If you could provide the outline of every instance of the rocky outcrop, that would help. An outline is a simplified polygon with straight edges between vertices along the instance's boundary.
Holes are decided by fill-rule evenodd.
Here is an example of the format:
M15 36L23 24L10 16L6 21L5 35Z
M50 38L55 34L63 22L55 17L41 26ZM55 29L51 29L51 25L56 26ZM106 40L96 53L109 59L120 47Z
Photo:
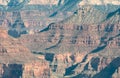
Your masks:
M25 35L21 37L21 42L26 43L26 46L32 50L35 51L33 50L40 52L38 51L43 51L43 52L48 50L49 51L56 53L57 51L57 53L61 50L65 52L68 51L73 52L71 51L76 51L76 52L80 50L86 51L93 50L93 52L99 50L96 48L98 48L101 50L103 50L99 48L100 47L102 47L103 44L106 48L119 48L119 23L114 24L110 24L105 23L98 25L72 25L68 24L64 25L55 24L51 25L45 30L37 34L31 35ZM32 36L32 39L28 38ZM35 44L34 45L34 46L31 45ZM64 46L64 47L61 46L65 45ZM91 48L86 48L89 47ZM73 46L75 47L72 47ZM83 47L85 48L82 48Z
M109 78L112 77L118 77L119 75L119 70L118 72L119 66L119 57L120 53L119 52L120 45L119 44L120 30L119 13L119 9L114 12L112 12L108 14L104 14L101 12L95 9L90 7L91 8L87 8L78 10L78 13L67 19L58 23L52 23L38 33L29 35L31 34L23 35L20 39L20 41L26 45L33 53L40 58L44 59L49 62L49 64L51 71L51 77L54 78L58 77L65 78L63 77L74 78L101 78L103 77L103 73L105 73L105 76ZM98 19L98 14L102 18ZM48 54L47 57L49 58L46 58L46 53ZM90 15L88 12L91 11ZM79 18L78 21L77 20L76 22L77 18ZM110 72L108 71L113 70ZM82 20L79 19L83 18L82 19Z
M17 12L6 12L6 16L11 16L13 14L14 19L9 18L5 19L5 24L4 21L1 25L5 26L6 25L10 26L12 31L13 30L21 30L16 33L20 32L19 33L21 34L23 30L22 27L28 29L29 34L23 35L18 40L9 36L11 34L10 33L0 28L0 63L1 61L0 68L0 73L1 77L5 78L9 77L14 78L22 77L23 78L74 78L103 78L104 76L107 78L115 77L119 77L120 57L119 58L120 52L120 20L119 22L120 18L119 19L120 14L119 9L113 12L108 13L97 9L94 7L82 6L74 12L74 14L68 18L62 21L56 23L52 23L45 27L40 27L40 29L36 27L41 26L39 21L39 17L46 16L41 10L42 14L38 11L34 11L28 12L31 10L27 11ZM67 0L66 3L53 13L53 17L55 12L56 15L60 10L62 12L68 10L72 5L76 5L79 1L80 0L75 0L73 3L71 0ZM28 16L32 15L31 17L27 17L28 14ZM12 5L8 4L10 5L8 6L14 6ZM48 18L49 22L48 23L51 21ZM28 8L30 7L27 4ZM43 22L46 22L43 20L42 18ZM50 13L52 12L47 12Z
M9 27L8 34L13 37L17 38L21 36L23 34L27 34L27 33L23 20L22 20L20 12L12 12L12 15L13 19L11 23L9 20ZM12 24L12 22L13 22L13 23Z
M83 78L85 77L90 78L94 77L95 78L100 78L104 75L101 74L104 72L105 77L113 77L111 78L118 77L119 75L119 64L118 62L119 58L119 54L115 56L114 54L114 56L110 54L111 55L106 54L108 55L104 55L101 53L89 54L86 52L78 52L74 53L66 52L67 53L63 53L55 54L54 57L51 57L52 58L54 59L51 61L49 61L49 66L51 67L49 67L51 72L50 74L50 78L58 77L63 78ZM39 57L42 54L44 53L40 53L36 55ZM47 57L43 55L44 58ZM50 57L48 56L50 55L51 56L50 54L46 56ZM108 52L107 49L106 51Z
M24 68L22 78L50 78L51 74L50 70L49 65L47 62L43 61L32 61L34 62L24 64Z
M72 25L68 24L64 25L60 24L52 24L48 26L49 27L45 29L40 32L40 33L32 35L25 35L21 37L21 42L27 43L26 44L27 47L34 51L42 51L43 53L45 52L54 53L54 57L52 61L50 61L50 68L52 73L51 74L52 76L50 77L58 77L58 76L62 78L66 77L71 78L82 78L87 77L85 78L97 77L93 75L99 74L99 72L103 70L117 57L119 57L119 22L114 24L109 24L105 23L98 25ZM28 38L32 36L32 40ZM116 75L109 75L110 77ZM117 68L114 69L117 71ZM39 57L39 53L37 56ZM46 57L44 56L43 56L44 58ZM108 76L107 74L106 77ZM30 44L29 42L30 40ZM33 45L34 43L34 47Z
M30 63L18 64L12 63L14 64L2 64L1 62L0 73L0 77L5 78L10 78L8 77L15 78L21 78L19 77L26 78L34 78L32 77L39 78L49 78L50 76L50 69L48 64L46 63L48 62L42 61L43 62L39 61L34 61Z
M39 59L32 54L29 49L26 48L23 44L19 42L19 40L13 38L8 35L6 30L4 28L0 28L0 77L3 78L21 78L19 77L26 78L33 78L33 77L37 78L41 77L48 78L50 77L50 73L49 64L45 61L41 59ZM45 76L47 77L44 77Z

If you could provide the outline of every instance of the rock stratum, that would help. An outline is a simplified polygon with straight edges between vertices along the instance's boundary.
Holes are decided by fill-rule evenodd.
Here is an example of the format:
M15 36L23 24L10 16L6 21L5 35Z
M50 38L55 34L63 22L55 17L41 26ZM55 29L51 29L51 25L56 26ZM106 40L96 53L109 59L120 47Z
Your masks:
M28 49L17 40L13 38L8 35L6 30L4 28L0 28L0 77L3 78L22 78L20 77L25 78L40 78L45 76L47 78L48 78L48 77L50 73L49 64L47 63L48 62L41 59L39 59L32 54L29 49Z
M0 67L0 77L3 78L119 78L120 76L120 13L119 0L91 0L65 0L67 1L61 0L29 0L10 0L7 6L2 4L0 10Z
M21 42L23 42L33 53L34 54L38 56L39 58L44 57L45 60L49 61L50 66L52 73L52 77L50 78L58 78L56 77L65 78L105 78L103 77L110 78L118 78L120 74L119 73L119 68L120 64L118 61L120 60L119 55L120 57L120 44L119 46L120 40L120 18L119 9L116 10L107 14L103 12L92 7L81 7L75 14L68 18L64 20L57 23L52 23L50 24L45 28L37 33L24 35L20 37Z

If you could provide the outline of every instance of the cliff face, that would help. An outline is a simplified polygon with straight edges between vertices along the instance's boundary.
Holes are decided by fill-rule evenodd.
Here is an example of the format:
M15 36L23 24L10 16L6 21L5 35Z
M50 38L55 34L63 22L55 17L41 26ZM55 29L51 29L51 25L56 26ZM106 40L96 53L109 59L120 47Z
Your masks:
M10 64L2 64L1 62L0 73L0 77L5 78L10 78L8 77L15 78L21 78L19 77L26 78L41 78L39 77L49 78L50 76L50 69L48 64L44 61L42 62L38 61L34 61L30 63L18 64L14 63Z
M85 56L81 53L71 54L71 55L68 53L59 55L58 56L56 59L57 54L55 57L55 62L54 60L51 66L53 70L53 72L57 73L55 74L59 74L63 77L60 78L64 77L79 78L83 78L85 77L90 78L94 77L95 78L107 77L111 77L113 78L113 75L115 78L116 75L113 74L118 74L118 77L119 77L119 70L118 72L114 72L117 71L119 68L119 63L117 61L120 59L116 57L105 57L101 56L98 54L94 54L88 55L85 61L81 61L83 60L83 57L80 57L82 56L80 55ZM77 54L77 56L75 55ZM79 60L78 58L79 56ZM56 65L56 69L55 67ZM103 75L104 73L104 76ZM62 76L63 75L65 76Z
M50 76L50 73L49 64L45 61L41 59L37 59L30 51L29 49L28 49L19 42L19 40L13 38L8 35L6 30L4 28L0 28L0 77L3 78L20 78L20 77L24 78L28 77L26 78L32 78L34 77L39 78L41 75L41 77L44 76Z
M48 61L50 66L51 72L51 78L61 77L61 78L65 77L76 78L85 78L83 77L90 78L103 78L103 76L107 77L108 78L113 77L111 78L118 77L119 77L119 70L120 64L118 61L120 60L119 58L120 52L119 54L120 48L120 44L119 46L120 40L120 30L119 13L119 9L113 12L106 14L102 12L90 7L89 9L89 7L78 10L78 12L69 18L58 23L53 23L49 24L46 28L35 34L31 34L23 35L20 39L20 41L24 43L38 58L41 58ZM99 16L100 18L97 17Z
M22 77L25 78L49 78L51 73L50 71L49 64L45 61L32 61L34 62L24 64L24 68Z
M55 53L61 51L76 51L83 50L84 52L84 49L87 51L94 49L103 45L105 45L104 49L105 48L119 48L119 23L115 23L117 24L109 24L93 25L72 25L68 24L63 26L64 25L57 25L59 24L54 25L54 24L49 26L49 28L46 29L37 34L31 35L25 35L21 37L21 41L23 41L29 48L29 49L37 51L50 51ZM29 38L32 37L32 39ZM46 30L48 29L48 31ZM64 48L63 46L64 44ZM86 47L87 49L85 49ZM33 45L35 46L32 46Z
M0 63L1 61L0 68L0 76L3 78L21 78L19 77L26 78L105 78L119 78L120 76L120 21L120 8L116 8L112 10L107 9L108 12L104 11L100 6L78 6L77 10L67 11L81 2L80 0L65 0L67 1L59 0L58 1L52 0L45 0L47 1L39 0L34 0L36 1L31 0L29 5L25 5L27 6L19 11L15 12L1 12L1 18L0 25L7 28L0 28ZM22 4L20 1L13 0L9 0L11 1L8 6L8 8L14 10L23 6L24 4L24 0L20 0L23 2ZM84 0L83 5L88 3L91 5L97 4L98 5L110 3L106 0L102 1L102 0L92 2L88 0ZM16 33L14 32L10 33L9 31L13 31L15 29L19 36L19 38L13 38L8 35L12 35ZM49 8L51 9L46 9L45 5L48 7L52 7L54 6L48 6L48 2L51 5L56 5L61 4L60 7L53 7L56 9ZM31 4L41 3L41 5L33 5ZM17 4L11 5L12 1L13 3L17 2ZM24 34L24 31L29 33ZM17 6L20 3L21 6ZM50 23L54 21L56 23ZM8 31L4 30L8 28ZM111 4L114 3L112 0ZM55 18L54 16L59 16ZM14 8L15 6L19 7ZM30 1L26 0L25 1Z

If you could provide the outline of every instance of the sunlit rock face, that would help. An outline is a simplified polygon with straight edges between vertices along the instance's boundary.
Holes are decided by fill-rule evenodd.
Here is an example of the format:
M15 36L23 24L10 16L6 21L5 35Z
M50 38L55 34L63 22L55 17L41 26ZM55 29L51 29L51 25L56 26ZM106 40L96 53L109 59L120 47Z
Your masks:
M85 4L90 5L102 5L111 4L116 5L120 5L120 1L118 0L82 0L78 3L81 5L87 5ZM44 0L46 1L42 0L33 0L35 1L32 0L28 3L31 4L39 4L44 5L48 4L57 5L59 3L63 4L69 1L73 1L71 0L65 0L67 1L63 0Z
M12 2L13 4L13 2L16 3L21 3L26 1L26 3L27 1L29 5L33 5L37 4L44 5L50 5L48 4L53 5L58 5L58 3L63 4L64 2L64 0L1 0L0 3L0 4L5 5L7 5Z
M51 4L52 5L57 5L59 1L60 0L32 0L28 3L31 4L36 4L47 5Z
M10 78L8 77L15 78L20 78L20 77L24 78L28 77L31 78L35 77L37 78L47 76L45 77L49 77L50 71L48 62L47 62L42 59L38 59L31 53L29 49L28 49L18 40L9 36L6 29L5 28L1 28L0 26L0 63L1 61L0 66L0 77L3 78ZM26 56L27 54L27 58Z
M15 0L16 1L15 2L19 3L26 2L24 1L28 2L29 5L34 5L32 4L36 5L34 4L45 5L53 5L66 4L64 3L69 2L73 0L65 0L67 1L63 0ZM120 5L120 1L118 0L82 0L78 3L81 5L102 5L111 4L116 5ZM14 1L14 0L1 0L0 3L0 4L4 5L8 5L9 3Z
M111 4L116 5L120 5L120 1L118 0L84 0L78 4L83 5L102 5Z

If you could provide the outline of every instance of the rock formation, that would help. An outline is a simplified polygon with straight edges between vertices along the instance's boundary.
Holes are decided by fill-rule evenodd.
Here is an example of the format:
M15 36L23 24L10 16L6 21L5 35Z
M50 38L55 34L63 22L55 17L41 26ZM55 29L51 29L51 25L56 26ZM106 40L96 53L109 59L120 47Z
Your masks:
M62 78L120 78L120 13L119 0L75 0L45 0L47 1L41 0L11 0L7 2L9 3L4 2L0 2L1 6L0 7L1 12L0 13L0 26L1 24L0 33L0 77L5 78ZM16 34L14 34L17 33L17 37Z
M50 72L49 65L46 61L39 59L32 54L29 49L28 49L23 45L16 39L13 38L8 35L6 30L4 28L0 28L0 77L3 78L21 78L19 77L26 78L32 78L34 77L39 78L39 76L46 76L46 78L50 76Z
M50 57L47 61L49 62L52 73L52 77L58 77L62 78L66 77L71 78L85 78L83 77L90 78L102 78L104 75L109 78L112 77L118 77L120 73L115 71L119 70L119 63L117 62L119 59L119 55L120 47L119 42L120 44L119 36L120 38L120 24L119 19L120 21L119 15L119 11L117 10L113 12L106 14L93 8L84 8L86 9L81 10L83 9L78 10L78 14L76 14L65 20L58 23L53 23L49 24L46 28L42 30L38 33L30 35L29 34L25 35L23 35L20 39L20 41L24 43L33 53L39 57L39 56L43 56L45 59L45 53L51 53L55 55L52 58L50 54L47 57ZM115 15L111 15L111 13L114 14ZM99 15L99 19L97 19L98 17ZM116 65L114 68L114 64ZM32 39L29 38L33 37L32 38ZM111 72L108 71L112 70L111 71ZM90 14L87 13L89 12ZM110 14L111 16L109 17ZM53 59L50 61L49 60Z

